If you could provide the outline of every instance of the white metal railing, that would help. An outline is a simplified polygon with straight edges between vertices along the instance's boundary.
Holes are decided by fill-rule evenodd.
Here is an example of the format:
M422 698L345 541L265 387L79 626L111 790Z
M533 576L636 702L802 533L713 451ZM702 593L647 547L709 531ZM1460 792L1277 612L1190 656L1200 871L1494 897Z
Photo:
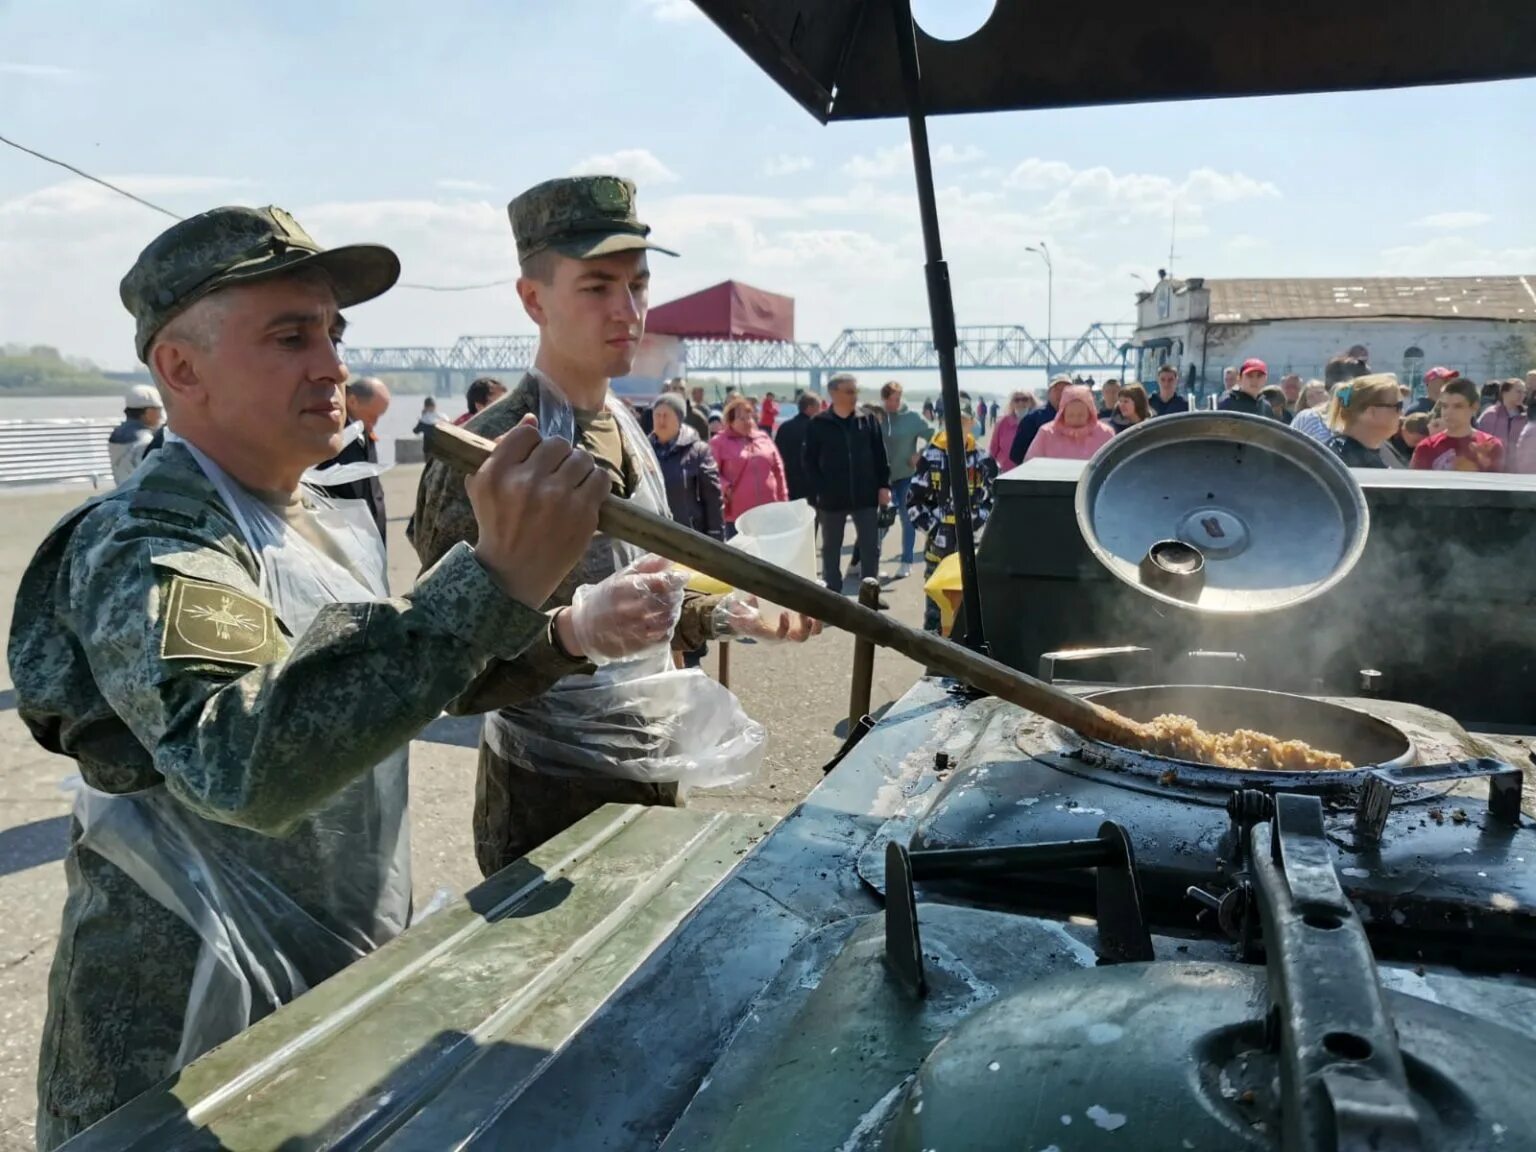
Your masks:
M112 475L108 445L108 439L117 421L96 419L0 420L0 486L77 481L89 481L96 487L105 479L110 486Z

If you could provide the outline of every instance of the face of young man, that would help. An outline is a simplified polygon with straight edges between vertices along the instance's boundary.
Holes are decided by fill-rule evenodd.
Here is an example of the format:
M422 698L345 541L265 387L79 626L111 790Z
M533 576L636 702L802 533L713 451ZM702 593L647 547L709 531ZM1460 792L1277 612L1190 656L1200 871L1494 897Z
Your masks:
M615 378L630 373L644 332L650 275L644 249L584 260L558 255L553 259L549 283L523 276L517 284L527 313L540 327L541 348L561 370L586 378Z
M1464 437L1471 433L1474 414L1474 405L1463 396L1455 393L1445 393L1441 398L1439 405L1447 433L1454 437Z

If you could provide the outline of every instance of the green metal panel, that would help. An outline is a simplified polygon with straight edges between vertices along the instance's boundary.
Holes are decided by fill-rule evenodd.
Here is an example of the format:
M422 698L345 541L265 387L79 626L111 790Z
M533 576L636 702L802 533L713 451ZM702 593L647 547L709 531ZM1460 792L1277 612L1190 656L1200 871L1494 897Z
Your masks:
M377 1147L447 1148L473 1141L475 1130L537 1079L543 1066L738 863L769 822L752 816L609 805L386 946L261 1022L69 1143L69 1151L226 1149L230 1152ZM482 1112L438 1105L459 1081L473 1081L487 1066L496 1068L496 1100L481 1100Z

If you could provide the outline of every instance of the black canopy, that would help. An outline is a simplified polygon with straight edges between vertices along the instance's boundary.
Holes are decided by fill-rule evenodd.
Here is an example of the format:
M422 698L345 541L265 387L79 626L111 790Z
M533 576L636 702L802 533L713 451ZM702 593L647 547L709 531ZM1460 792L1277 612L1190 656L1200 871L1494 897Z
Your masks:
M1075 3L1058 0L999 0L986 26L965 40L947 43L918 33L924 112L936 115L1119 103L1381 88L1536 76L1536 0L1115 0ZM888 0L694 0L697 4L758 66L822 122L908 115Z

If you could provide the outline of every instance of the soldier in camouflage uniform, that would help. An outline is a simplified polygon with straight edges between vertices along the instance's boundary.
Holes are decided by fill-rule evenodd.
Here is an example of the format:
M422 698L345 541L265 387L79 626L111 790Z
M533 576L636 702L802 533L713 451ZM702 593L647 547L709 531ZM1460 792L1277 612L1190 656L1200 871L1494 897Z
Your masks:
M646 249L676 255L648 241L650 229L636 218L634 184L610 175L549 180L516 197L508 208L522 274L517 286L524 309L541 330L534 367L509 393L468 421L466 429L493 439L540 409L549 384L570 403L577 445L591 453L618 496L633 497L644 468L658 469L654 457L637 461L607 405L609 380L630 372L644 329L649 279ZM498 870L606 803L677 806L680 802L678 785L589 774L566 774L501 752L481 738L474 823L477 859L485 875ZM565 677L578 677L594 671L573 644L565 610L579 585L603 578L615 568L611 541L600 535L547 601L557 623L550 639L537 641L518 660L491 668L453 707L471 713L516 706L538 709L537 697ZM410 536L424 567L476 538L476 526L462 479L443 463L429 461L422 476ZM685 599L671 647L685 651L726 635L802 640L820 629L809 620L782 618L778 633L770 634L753 606L737 597L721 598L690 593ZM607 718L609 728L626 723L622 713ZM632 447L652 453L644 441Z
M51 977L39 1075L38 1146L47 1151L145 1090L224 1035L203 1033L190 1053L183 1027L203 945L175 893L212 891L196 869L128 873L82 840L83 803L105 805L132 824L178 829L220 878L257 877L256 926L284 957L231 1034L398 932L409 913L409 870L380 874L406 842L403 745L490 667L549 639L550 619L538 608L585 549L606 484L587 455L523 427L507 437L471 484L479 544L447 550L404 598L320 605L305 628L290 630L266 589L264 562L215 477L274 507L295 532L325 549L335 542L300 474L334 452L342 427L341 308L375 297L395 283L400 265L390 250L368 244L323 251L280 209L222 208L178 224L153 241L123 281L122 300L137 320L137 350L162 386L174 438L122 487L74 510L45 539L20 581L8 654L21 716L42 746L75 759L86 785L65 863L69 891ZM372 790L389 756L399 757L400 811L381 813ZM154 859L155 844L118 826L119 839ZM357 567L355 555L337 552L337 570Z

